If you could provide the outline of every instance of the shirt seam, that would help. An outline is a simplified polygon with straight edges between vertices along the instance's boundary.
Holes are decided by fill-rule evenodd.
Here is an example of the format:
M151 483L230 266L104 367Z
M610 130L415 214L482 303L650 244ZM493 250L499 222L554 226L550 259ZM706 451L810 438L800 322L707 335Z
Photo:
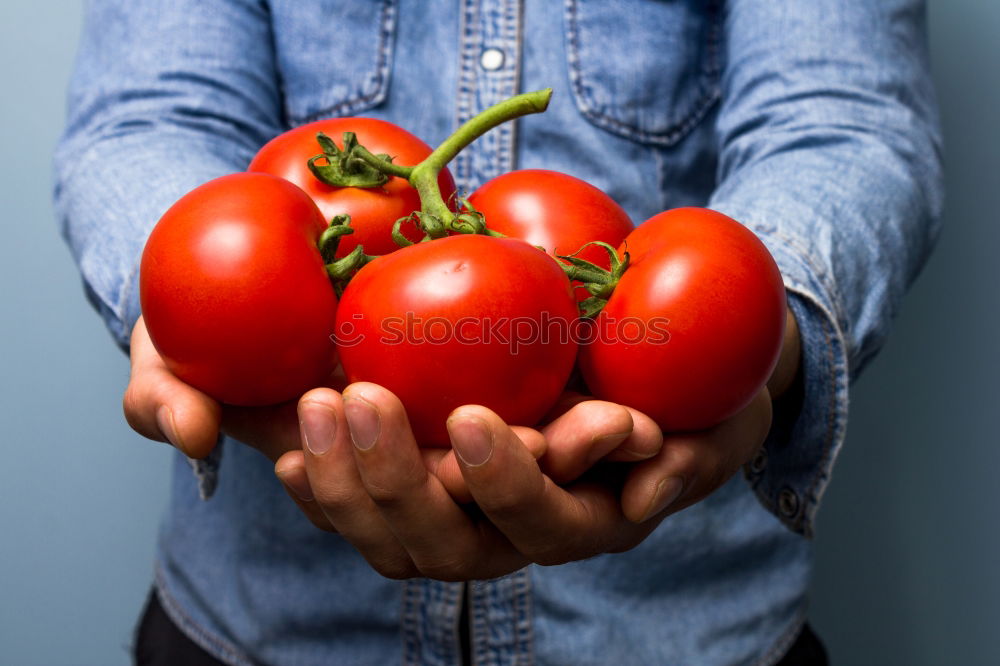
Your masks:
M807 619L807 611L804 604L798 610L789 626L760 658L753 662L753 666L772 666L778 663L788 652L798 637L806 623Z
M157 560L154 565L154 584L158 597L165 612L179 629L196 644L217 659L231 666L255 666L255 661L230 642L201 626L191 618L167 588L166 576L163 571L161 562Z
M473 27L478 21L478 5L470 0L466 0L462 5L459 19L460 23L459 70L457 83L454 127L457 128L471 116L472 94L475 87L474 64L472 64L476 39L476 34ZM454 160L454 174L460 188L469 188L473 168L469 151L462 151Z
M387 95L390 65L392 58L394 29L397 0L383 0L378 32L379 42L375 66L374 89L369 93L356 95L324 107L320 110L309 114L295 115L286 112L291 126L295 126L321 119L326 117L358 112L381 103Z
M705 60L706 64L699 68L699 97L693 102L683 118L673 123L666 129L659 131L644 130L596 109L584 88L580 54L581 50L577 14L578 0L565 0L564 6L568 70L571 89L576 106L583 117L596 126L620 135L631 140L663 147L674 146L689 134L704 118L721 97L721 84L711 79L720 72L717 43L720 32L718 26L719 20L716 1L709 3L712 24L708 31Z

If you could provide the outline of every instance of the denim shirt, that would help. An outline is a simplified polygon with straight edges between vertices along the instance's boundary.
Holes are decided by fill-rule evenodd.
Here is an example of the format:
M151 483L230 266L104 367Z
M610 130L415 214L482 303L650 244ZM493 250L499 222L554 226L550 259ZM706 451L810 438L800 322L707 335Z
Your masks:
M814 518L845 434L848 385L882 344L899 301L934 243L942 196L937 116L928 71L923 3L915 0L550 1L518 0L328 0L91 0L70 97L68 127L58 150L56 200L62 228L80 266L87 294L122 347L138 315L137 268L144 239L163 211L182 194L208 179L245 168L258 146L289 127L327 116L362 114L394 121L434 145L474 113L517 92L551 86L555 91L549 111L497 129L473 144L451 167L465 192L512 168L548 168L579 176L611 194L637 222L671 206L708 205L742 221L762 238L780 265L804 345L800 388L778 406L774 427L761 454L711 497L666 520L632 551L551 567L532 566L499 579L466 584L382 579L341 537L316 530L286 497L266 459L243 445L228 441L192 474L179 454L157 554L156 585L170 617L205 650L231 664L453 664L461 662L459 619L466 604L475 664L766 664L781 658L804 620Z

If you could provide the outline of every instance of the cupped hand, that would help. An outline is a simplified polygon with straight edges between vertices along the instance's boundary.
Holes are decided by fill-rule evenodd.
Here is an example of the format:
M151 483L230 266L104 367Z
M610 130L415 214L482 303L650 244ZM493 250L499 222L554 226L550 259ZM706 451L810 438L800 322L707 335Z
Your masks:
M131 375L122 403L126 419L132 428L147 438L169 442L189 457L202 458L209 454L216 444L220 430L236 440L252 446L274 462L284 453L301 447L299 423L295 401L268 407L238 407L223 405L173 375L153 346L141 316L133 329L130 349ZM623 408L591 400L592 411L575 405L583 398L567 395L558 410L565 414L542 433L528 428L515 428L535 459L548 452L547 460L555 479L570 480L582 472L581 461L602 457L618 445L633 449L620 453L624 458L649 457L659 450L659 440L649 434L656 425L645 423L645 435L631 435L631 415ZM438 474L452 494L461 501L472 501L453 452L449 449L421 448L421 456L427 469ZM603 430L581 429L584 424L596 421L603 423ZM342 377L333 377L330 386L340 389L343 385Z
M562 487L546 473L523 440L529 429L510 428L484 406L461 407L450 416L448 426L458 467L476 504L471 508L460 506L437 475L427 470L399 400L383 387L361 382L348 387L343 395L328 389L311 390L299 402L304 448L286 453L276 464L277 475L299 495L297 502L318 527L340 531L382 575L395 578L422 576L444 580L467 580L500 576L532 563L552 565L632 548L643 540L665 516L704 497L731 476L760 446L770 424L770 399L764 389L744 411L710 431L659 440L658 430L652 442L638 442L659 451L652 457L629 467L623 485L590 478ZM548 426L556 438L571 412L590 413L582 401ZM638 433L633 425L615 447Z
M168 442L191 458L204 458L215 447L220 431L256 448L273 462L287 451L300 447L295 401L268 407L235 407L223 405L204 393L180 380L171 373L151 342L141 316L132 331L130 346L131 369L129 383L123 398L123 409L127 422L138 433L150 439Z

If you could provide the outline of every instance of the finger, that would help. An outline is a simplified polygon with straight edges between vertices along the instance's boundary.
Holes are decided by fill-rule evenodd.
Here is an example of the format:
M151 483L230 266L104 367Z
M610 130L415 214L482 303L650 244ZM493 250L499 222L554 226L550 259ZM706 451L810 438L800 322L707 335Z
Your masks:
M560 396L555 404L549 411L543 419L541 423L549 423L553 421L577 404L592 398L576 391L566 390Z
M145 437L159 441L167 441L191 458L202 458L209 454L216 445L220 422L220 404L207 395L176 378L168 369L151 342L141 316L133 329L130 347L131 372L129 382L123 397L123 410L127 421L134 430Z
M563 484L576 479L598 461L613 451L629 438L633 430L633 420L630 411L622 405L598 400L585 400L574 405L542 429L548 444L547 452L541 463L543 471L557 483Z
M663 442L663 433L659 426L653 419L641 412L630 407L626 407L630 414L633 425L630 435L603 459L607 461L626 462L634 462L651 458L660 452Z
M616 497L602 486L578 484L572 494L561 488L542 472L535 460L512 432L495 413L482 406L466 406L452 413L448 426L453 446L459 457L464 476L476 503L493 524L511 541L515 548L534 562L549 565L602 553L621 541L621 527L636 527L624 521Z
M426 448L421 450L425 465L429 472L437 477L454 501L460 504L467 504L473 502L472 496L468 489L453 450L438 448ZM521 426L509 426L536 460L542 457L547 449L547 441L542 433L532 428Z
M767 390L763 389L744 410L711 429L695 433L668 434L658 455L651 459L637 464L629 474L622 491L622 509L630 521L639 522L678 511L702 499L722 485L737 472L742 465L754 455L766 438L771 422L771 401Z
M354 454L360 476L366 490L422 575L443 580L461 580L498 575L512 571L527 563L495 529L478 527L464 510L455 503L437 477L427 472L415 441L403 406L392 393L374 384L358 383L348 387L344 394L344 409L354 445Z
M394 535L375 504L364 488L354 460L350 433L345 416L342 395L330 389L322 388L309 391L299 400L298 413L301 424L303 457L311 492L321 512L333 527L360 552L376 571L389 578L405 578L415 576L419 573L402 545Z
M325 531L336 532L335 528L323 513L313 494L305 466L304 453L300 450L287 452L278 459L275 464L275 473L289 496L316 527Z

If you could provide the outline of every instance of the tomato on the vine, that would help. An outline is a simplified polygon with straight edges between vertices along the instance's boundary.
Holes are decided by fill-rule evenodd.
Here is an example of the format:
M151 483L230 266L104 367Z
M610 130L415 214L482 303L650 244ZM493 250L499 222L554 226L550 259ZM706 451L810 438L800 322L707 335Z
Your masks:
M554 259L523 241L475 235L458 235L411 246L374 260L359 271L343 292L336 321L339 352L348 381L371 381L393 391L405 406L415 435L421 445L447 446L446 419L451 411L464 404L484 404L510 424L535 425L553 405L564 388L575 361L577 345L571 333L578 313L568 280Z
M309 196L288 181L263 173L238 173L209 181L185 195L166 212L150 234L142 256L140 275L141 309L151 340L169 369L182 380L222 402L238 405L263 405L284 402L326 382L336 365L336 349L332 339L337 301L316 242L328 223Z
M527 169L505 173L485 183L468 198L470 205L483 214L489 229L543 248L551 255L572 255L591 241L600 241L617 246L635 227L626 212L609 196L598 188L578 178L551 170ZM577 256L607 269L610 259L600 247L588 246ZM586 298L587 294L578 289L578 297Z
M631 262L594 324L593 340L580 346L580 366L586 383L596 396L639 409L655 419L663 429L677 431L698 430L713 426L744 408L768 380L780 353L785 322L786 297L780 271L763 243L749 229L723 214L703 208L681 208L660 213L636 229L619 249L619 255L628 250Z
M320 181L308 168L308 160L322 152L316 138L318 133L323 132L342 149L342 134L353 131L359 143L372 153L389 155L397 165L414 166L432 153L432 149L418 137L391 123L373 118L349 117L320 120L297 127L274 138L260 149L248 167L248 171L269 173L290 181L306 191L316 202L328 222L336 215L350 215L354 233L341 239L336 256L344 257L360 243L368 255L383 255L399 249L390 236L394 222L420 209L419 193L403 178L392 176L381 186L369 188L332 186ZM452 201L455 194L455 182L447 169L442 169L438 177L438 184L445 202ZM402 232L413 241L420 240L412 225L403 225Z

